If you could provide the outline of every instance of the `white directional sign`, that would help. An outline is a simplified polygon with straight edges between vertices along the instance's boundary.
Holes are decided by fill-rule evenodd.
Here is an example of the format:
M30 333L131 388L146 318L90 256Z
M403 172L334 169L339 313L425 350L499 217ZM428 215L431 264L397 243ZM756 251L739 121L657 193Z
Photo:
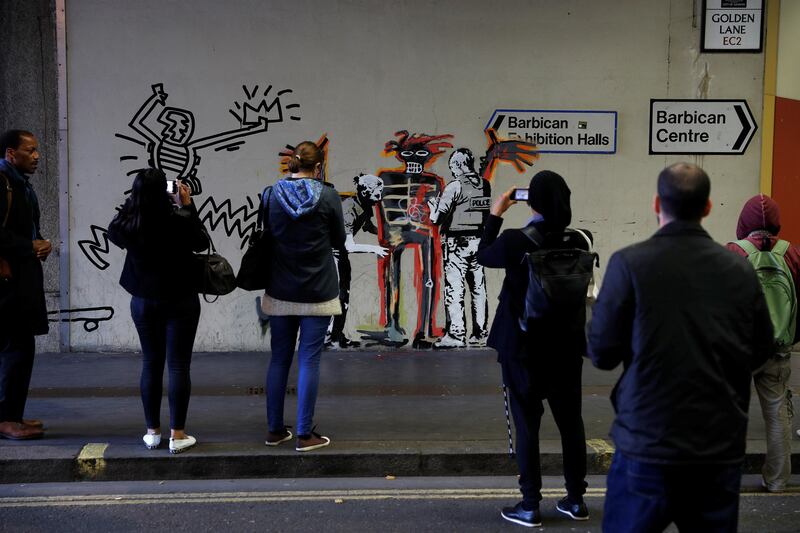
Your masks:
M702 52L760 52L762 48L763 32L763 20L764 4L763 0L705 0L703 13L702 36Z
M743 154L755 133L757 126L746 100L664 100L652 99L650 113L650 154Z
M605 154L616 153L616 141L617 111L540 110L528 110L498 109L493 114L485 128L495 130L499 137L533 143L541 153Z

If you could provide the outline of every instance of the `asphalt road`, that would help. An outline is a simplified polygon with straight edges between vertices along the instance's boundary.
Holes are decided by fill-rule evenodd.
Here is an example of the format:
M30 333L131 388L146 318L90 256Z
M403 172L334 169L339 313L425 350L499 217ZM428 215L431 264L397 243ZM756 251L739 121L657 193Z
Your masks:
M499 515L500 508L518 500L515 477L456 477L444 478L365 479L358 478L132 482L0 485L0 530L7 532L145 532L149 531L226 532L301 531L350 532L370 531L455 532L527 531L532 530L505 522ZM758 477L746 475L740 505L740 532L795 532L800 530L800 489L780 495L769 495L757 489ZM600 531L605 490L603 477L591 477L586 501L590 511L590 521L575 522L554 511L555 502L564 495L560 478L549 477L545 479L544 499L542 503L543 529L550 531Z

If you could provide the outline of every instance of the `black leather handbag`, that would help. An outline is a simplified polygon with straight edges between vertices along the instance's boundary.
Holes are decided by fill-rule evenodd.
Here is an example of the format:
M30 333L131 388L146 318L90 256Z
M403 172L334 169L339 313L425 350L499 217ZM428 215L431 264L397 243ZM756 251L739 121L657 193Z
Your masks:
M251 291L266 289L269 281L270 265L270 257L272 245L272 236L269 229L269 204L272 187L266 187L261 196L261 204L258 215L256 227L250 237L247 249L242 258L239 270L236 276L236 285L240 288Z
M231 293L236 287L236 277L231 265L224 257L217 253L210 236L204 227L203 229L209 241L209 247L206 253L195 254L196 259L200 262L200 286L197 291L202 294L206 300L210 303L217 300L207 300L206 295L225 295Z

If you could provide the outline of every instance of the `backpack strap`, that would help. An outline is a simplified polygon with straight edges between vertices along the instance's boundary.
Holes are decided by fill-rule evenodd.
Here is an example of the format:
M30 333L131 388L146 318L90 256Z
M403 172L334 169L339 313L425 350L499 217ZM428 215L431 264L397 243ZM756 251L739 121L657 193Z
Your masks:
M593 243L586 233L582 230L577 228L568 228L571 230L578 233L583 237L586 242L588 246L588 250L590 253L593 249Z
M5 173L0 173L2 175L5 182L6 200L6 212L2 223L2 227L5 228L7 224L12 204L12 193L13 189L10 185L9 179Z
M774 246L771 251L776 254L783 257L788 250L789 246L789 242L784 240L778 240Z
M734 242L748 254L748 256L761 251L757 249L753 243L746 239L741 239Z
M521 228L521 232L532 242L538 247L541 248L543 247L544 239L541 233L536 227L532 226L526 226L525 228Z

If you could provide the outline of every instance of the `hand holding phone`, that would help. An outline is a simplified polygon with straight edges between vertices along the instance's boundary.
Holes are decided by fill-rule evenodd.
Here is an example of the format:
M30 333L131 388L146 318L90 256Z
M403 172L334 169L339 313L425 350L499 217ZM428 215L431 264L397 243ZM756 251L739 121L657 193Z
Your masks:
M527 188L514 188L511 197L512 200L517 201L528 201L529 197L529 192Z

